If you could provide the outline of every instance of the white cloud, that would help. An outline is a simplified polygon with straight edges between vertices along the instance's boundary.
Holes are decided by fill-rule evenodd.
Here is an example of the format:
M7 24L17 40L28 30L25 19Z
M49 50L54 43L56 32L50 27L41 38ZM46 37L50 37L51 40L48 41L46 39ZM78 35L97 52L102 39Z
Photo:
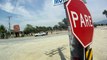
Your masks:
M19 4L19 6L15 6L10 3L12 2L7 2L3 4L0 4L0 8L5 11L11 13L16 14L27 17L31 17L30 13L24 6L20 6Z
M20 6L16 8L14 12L14 13L27 17L31 17L31 15L29 11L24 8L24 6Z
M12 12L14 8L11 4L11 3L8 2L4 4L0 4L0 7L1 9L6 11L7 12L13 13Z
M62 21L63 18L65 18L65 11L63 5L55 6L53 4L51 0L45 0L45 4L44 4L42 12L41 10L39 11L29 11L34 13L30 14L32 15L32 18L29 19L28 17L29 20L23 20L20 24L20 25L33 24L31 25L44 26L42 25L49 26L53 26L59 22Z
M64 17L65 19L65 11L63 5L55 6L53 6L53 4L51 0L45 0L45 3L42 11L39 11L39 14L36 14L34 15L36 19L40 20L36 23L38 24L38 22L40 23L41 22L40 26L42 24L47 25L51 25L51 27L53 23L53 25L57 24L57 22L61 21ZM38 16L39 16L39 17L38 18ZM36 21L35 20L35 22L36 22Z

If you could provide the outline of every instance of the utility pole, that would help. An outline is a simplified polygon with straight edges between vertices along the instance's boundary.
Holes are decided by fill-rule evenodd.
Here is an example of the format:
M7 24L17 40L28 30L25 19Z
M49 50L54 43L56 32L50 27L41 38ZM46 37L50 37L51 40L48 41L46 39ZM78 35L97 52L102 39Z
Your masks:
M9 27L8 31L9 30L10 33L11 31L11 24L10 19L11 21L12 16L8 16L9 22L8 20Z
M11 32L11 21L10 21L12 17L13 16L8 16L9 22L9 32ZM15 4L15 8L14 6L13 11L15 10L17 6L17 0L13 0L16 2Z

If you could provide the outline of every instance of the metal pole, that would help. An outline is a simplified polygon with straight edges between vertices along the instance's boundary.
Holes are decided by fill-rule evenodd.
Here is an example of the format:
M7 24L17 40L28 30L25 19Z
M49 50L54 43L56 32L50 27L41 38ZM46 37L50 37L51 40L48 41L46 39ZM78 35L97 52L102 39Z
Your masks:
M11 19L12 16L8 16L9 21L8 22L9 26L8 33L9 31L8 36L9 38L11 35L11 21L10 23Z
M69 24L68 27L69 36L70 48L70 53L71 55L70 60L84 60L85 58L85 53L84 55L85 49L84 48L74 36L71 31L71 29L72 25L71 27L69 22L67 23ZM66 18L68 19L66 8L65 9L66 5L65 7L66 2L64 3L64 7L66 14Z
M9 31L10 33L10 28L11 28L10 24L10 20L11 16L8 16L9 20Z
M12 16L8 16L9 22L9 32L11 32L11 20Z
M73 36L71 30L70 25L68 29L69 33L69 40L70 44L69 42L70 46L70 50L71 58L70 60L84 60L85 58L85 53L84 55L85 49L84 48L74 36L74 34Z

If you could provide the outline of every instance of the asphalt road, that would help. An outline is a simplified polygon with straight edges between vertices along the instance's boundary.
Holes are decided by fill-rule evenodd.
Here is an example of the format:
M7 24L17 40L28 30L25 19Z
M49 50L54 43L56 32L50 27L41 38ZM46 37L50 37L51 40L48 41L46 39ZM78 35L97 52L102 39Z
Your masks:
M45 39L43 38L47 38L57 36L62 34L66 34L65 33L61 33L59 34L55 34L43 36L39 36L35 37L36 36L24 37L20 37L14 38L4 39L0 39L0 44L13 44L17 43L30 42L40 42L38 41Z

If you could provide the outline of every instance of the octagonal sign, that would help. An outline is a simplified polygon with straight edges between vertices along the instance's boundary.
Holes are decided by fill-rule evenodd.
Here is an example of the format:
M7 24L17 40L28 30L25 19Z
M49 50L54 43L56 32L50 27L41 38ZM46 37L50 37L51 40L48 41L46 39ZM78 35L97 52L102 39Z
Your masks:
M93 28L92 18L86 6L82 0L70 0L66 3L66 7L68 16L70 22L71 28L73 34L82 45L84 48L88 46L92 43L93 34L94 26Z

